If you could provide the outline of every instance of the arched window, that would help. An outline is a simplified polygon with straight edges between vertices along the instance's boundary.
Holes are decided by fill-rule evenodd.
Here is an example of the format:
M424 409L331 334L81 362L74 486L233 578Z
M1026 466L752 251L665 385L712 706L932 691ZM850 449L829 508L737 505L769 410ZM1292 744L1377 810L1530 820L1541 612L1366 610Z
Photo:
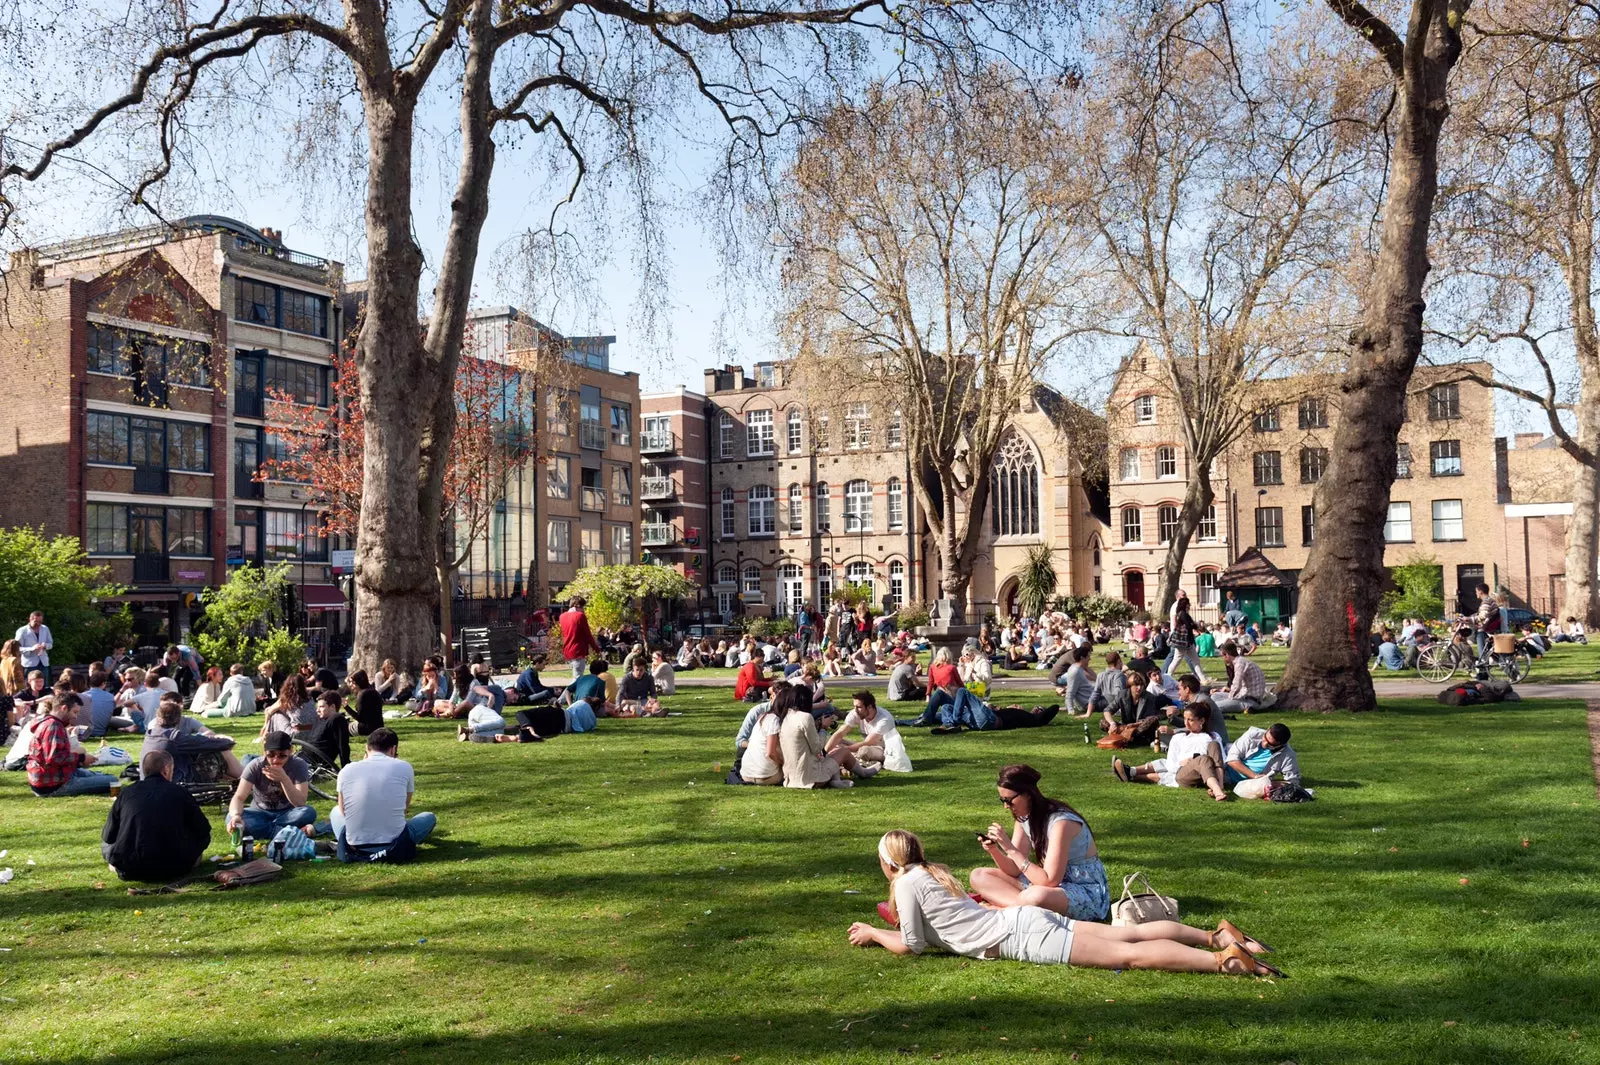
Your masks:
M1121 450L1119 454L1119 479L1123 482L1137 482L1140 477L1140 453L1137 448L1129 447Z
M845 572L847 584L865 587L869 593L869 601L875 601L877 597L874 578L870 563L863 561L858 561L847 564Z
M831 566L825 562L817 564L818 608L824 611L830 605L833 589L833 574Z
M814 489L816 514L815 527L818 532L824 533L831 530L830 495L830 486L824 482L815 485Z
M754 485L747 494L748 530L750 535L771 535L775 533L775 499L773 489L767 485Z
M1121 510L1122 540L1123 544L1137 544L1142 542L1142 519L1140 510L1136 507L1126 507Z
M889 570L889 592L894 601L896 609L905 602L905 566L903 562L897 560L890 563Z
M1010 431L997 452L993 473L994 488L991 508L993 532L998 536L1036 535L1040 532L1038 466L1032 449L1018 433Z
M747 601L753 597L759 598L762 592L761 579L761 569L758 563L749 563L744 567L741 589L745 596Z
M1092 559L1092 565L1097 568L1102 565L1102 546L1097 536L1091 539Z
M730 414L724 412L719 415L718 422L718 452L719 458L727 459L733 457L733 420Z
M735 493L731 487L724 487L720 494L720 534L722 538L732 538L736 536L735 519Z
M1170 543L1177 536L1178 522L1178 507L1170 505L1163 505L1158 510L1158 527L1159 543L1163 545Z
M802 427L803 417L799 408L792 408L788 411L786 420L787 430L787 449L791 454L799 452L802 447Z
M872 511L872 493L870 483L862 478L847 482L845 490L844 520L846 533L869 532L873 530Z
M1156 454L1156 476L1160 479L1175 478L1178 474L1176 448L1169 446L1157 447Z
M724 562L717 566L715 583L722 585L734 585L737 579L736 568L735 564L731 562Z
M898 531L904 528L905 520L905 498L903 481L896 477L892 477L887 481L886 489L888 520L889 529Z
M788 490L788 513L787 518L790 533L798 533L802 531L803 523L804 491L800 484L796 483L790 486Z

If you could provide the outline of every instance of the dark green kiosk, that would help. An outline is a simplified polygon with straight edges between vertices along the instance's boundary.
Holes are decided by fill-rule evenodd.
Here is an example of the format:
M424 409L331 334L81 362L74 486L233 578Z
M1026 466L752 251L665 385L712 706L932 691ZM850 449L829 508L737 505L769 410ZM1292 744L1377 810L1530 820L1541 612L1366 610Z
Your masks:
M1243 612L1252 619L1265 637L1292 611L1293 582L1255 547L1250 547L1243 552L1234 563L1219 575L1218 584L1224 598L1231 594Z

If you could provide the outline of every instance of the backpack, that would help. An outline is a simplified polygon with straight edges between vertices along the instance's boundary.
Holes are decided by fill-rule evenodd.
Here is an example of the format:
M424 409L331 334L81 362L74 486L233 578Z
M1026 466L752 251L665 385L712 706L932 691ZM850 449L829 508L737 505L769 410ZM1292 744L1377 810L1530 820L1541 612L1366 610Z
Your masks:
M280 863L291 860L309 860L315 856L315 842L298 826L286 826L279 829L267 846L266 857L274 862Z
M1276 803L1300 803L1314 801L1314 795L1305 788L1298 784L1281 781L1272 784L1269 794L1269 801Z

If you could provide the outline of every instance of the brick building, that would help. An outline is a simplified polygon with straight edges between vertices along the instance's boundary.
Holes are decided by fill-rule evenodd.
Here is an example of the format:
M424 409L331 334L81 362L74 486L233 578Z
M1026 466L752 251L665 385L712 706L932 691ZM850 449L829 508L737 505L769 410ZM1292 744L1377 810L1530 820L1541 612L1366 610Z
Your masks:
M1325 390L1296 379L1293 402L1263 405L1235 445L1216 464L1211 477L1217 499L1187 552L1180 586L1189 591L1201 617L1214 617L1230 569L1253 547L1269 565L1251 560L1252 587L1240 593L1241 606L1269 625L1297 609L1297 578L1317 534L1313 494L1325 468L1339 415L1337 390L1328 376ZM1455 379L1459 368L1420 366L1414 376L1385 530L1390 564L1426 555L1441 563L1447 602L1475 603L1472 587L1480 581L1495 582L1503 551L1492 394L1488 388ZM1108 405L1113 544L1110 566L1117 591L1135 605L1153 607L1160 571L1192 470L1178 429L1175 402L1153 358L1147 369L1135 355L1120 367Z
M641 472L638 491L643 506L641 538L646 560L672 566L701 588L708 583L707 549L711 504L707 441L707 400L705 396L681 386L672 391L641 396L642 426L640 438Z
M1553 614L1563 606L1567 528L1571 514L1576 461L1562 449L1557 438L1537 433L1519 433L1509 440L1502 438L1496 442L1500 471L1499 494L1503 504L1499 580L1516 605L1543 614Z
M875 603L936 599L939 567L911 486L911 464L897 412L866 400L835 410L812 410L804 393L787 379L784 363L761 363L751 376L735 365L705 372L709 519L706 524L709 597L720 615L787 615L803 604L826 604L833 590L849 583L870 586ZM1105 525L1092 511L1090 494L1066 433L1066 401L1041 386L1019 412L996 458L997 477L968 601L975 612L1014 610L1017 578L1029 546L1048 542L1057 552L1058 594L1087 594L1096 590Z
M128 592L141 638L156 643L176 636L187 625L196 592L224 581L229 565L289 561L312 623L313 641L342 626L346 604L329 571L330 548L297 485L253 481L261 461L281 446L264 416L266 390L276 389L318 406L328 406L333 345L343 331L338 299L343 283L342 265L288 249L278 233L215 216L194 216L174 223L68 241L14 256L4 292L4 321L0 323L0 361L12 398L0 411L0 476L36 489L9 497L4 522L41 525L50 533L74 535Z

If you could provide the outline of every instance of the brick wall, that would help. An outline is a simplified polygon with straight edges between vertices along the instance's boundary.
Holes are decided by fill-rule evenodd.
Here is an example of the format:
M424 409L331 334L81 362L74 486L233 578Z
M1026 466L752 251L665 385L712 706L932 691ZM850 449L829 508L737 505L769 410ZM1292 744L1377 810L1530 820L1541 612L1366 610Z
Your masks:
M81 533L81 450L75 450L74 416L81 404L72 358L75 327L80 350L86 297L83 283L69 280L36 289L29 269L8 272L0 317L0 391L6 398L0 405L0 482L8 486L0 506L0 526L41 525L49 535Z

